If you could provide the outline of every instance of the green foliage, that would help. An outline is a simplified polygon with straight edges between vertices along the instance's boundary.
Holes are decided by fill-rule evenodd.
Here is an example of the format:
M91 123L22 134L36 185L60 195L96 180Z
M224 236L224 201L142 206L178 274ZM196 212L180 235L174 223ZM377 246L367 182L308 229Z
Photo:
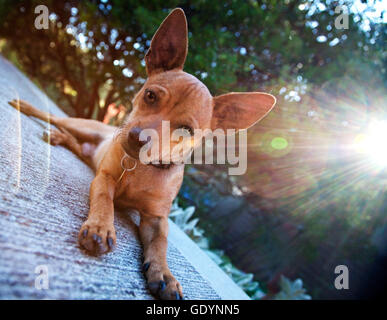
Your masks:
M197 218L192 219L196 207L190 206L185 209L179 207L177 199L173 204L169 218L175 223L213 260L221 269L233 279L235 283L239 286L253 299L262 299L265 295L258 282L254 280L254 275L250 273L246 273L236 268L222 250L211 249L209 240L205 237L204 230L197 226L199 219ZM302 282L299 278L293 283L282 275L281 282L281 292L277 294L276 299L285 299L292 300L311 299L311 296L305 294L305 289L302 288Z
M275 300L310 300L311 298L307 293L306 295L306 290L303 288L303 284L301 279L297 279L293 282L283 276L281 276L280 282L281 292L280 292L275 296Z
M239 270L232 264L229 258L225 255L223 251L219 250L210 249L210 245L209 241L204 234L204 230L198 227L196 223L200 222L198 218L191 219L195 211L195 207L190 206L185 209L178 206L178 201L176 200L171 208L170 219L186 233L221 269L233 279L235 283L239 286L253 299L260 299L265 295L259 286L258 282L253 280L253 274L246 273Z
M103 120L109 105L113 103L122 103L128 105L143 78L141 61L133 47L135 40L127 33L117 31L115 22L98 10L98 4L94 2L21 0L15 1L1 0L0 5L0 16L6 17L0 21L0 37L6 40L2 53L13 59L27 75L37 82L64 110L79 117ZM50 18L49 30L40 30L35 28L34 23L37 16L34 12L34 8L42 3L49 8Z
M103 118L109 103L123 103L130 108L130 101L145 77L144 63L140 64L150 43L151 38L159 25L172 8L181 7L186 13L189 26L189 54L184 69L200 78L214 95L230 91L247 91L270 90L277 95L280 83L292 84L298 76L308 80L311 89L316 85L320 85L356 71L358 62L367 61L368 69L385 76L386 59L383 53L383 38L386 26L371 21L369 31L363 32L359 26L367 19L362 15L356 15L351 9L349 14L350 29L340 31L334 27L336 1L302 1L298 0L280 1L242 1L238 0L216 1L181 1L171 0L165 1L151 0L139 2L132 0L76 1L0 0L0 37L8 41L2 53L10 56L16 51L18 62L29 76L33 78L67 110L73 109L78 116ZM37 4L45 4L51 13L49 30L38 30L33 27L35 16L34 9ZM350 1L343 1L350 8L354 4Z

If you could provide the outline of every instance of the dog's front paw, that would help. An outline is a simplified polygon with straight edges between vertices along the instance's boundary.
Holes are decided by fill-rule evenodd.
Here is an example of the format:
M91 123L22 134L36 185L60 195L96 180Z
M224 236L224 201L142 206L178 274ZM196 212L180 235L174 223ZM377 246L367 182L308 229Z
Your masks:
M184 300L182 292L182 288L180 284L174 277L170 272L169 269L164 270L157 262L145 262L143 265L143 271L147 279L148 286L150 291L154 296L163 300Z
M115 230L113 225L105 225L87 220L82 226L79 233L79 241L80 245L84 248L91 254L96 255L105 253L112 250L116 243L116 237Z

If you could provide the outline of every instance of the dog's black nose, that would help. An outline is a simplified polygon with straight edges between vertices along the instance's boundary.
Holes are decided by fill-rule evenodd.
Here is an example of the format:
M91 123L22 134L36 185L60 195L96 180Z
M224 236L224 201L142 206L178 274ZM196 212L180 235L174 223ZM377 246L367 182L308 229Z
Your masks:
M138 127L132 127L134 128L130 129L128 136L128 139L129 145L135 146L139 148L140 148L148 142L149 141L141 141L140 138L140 134L142 129Z

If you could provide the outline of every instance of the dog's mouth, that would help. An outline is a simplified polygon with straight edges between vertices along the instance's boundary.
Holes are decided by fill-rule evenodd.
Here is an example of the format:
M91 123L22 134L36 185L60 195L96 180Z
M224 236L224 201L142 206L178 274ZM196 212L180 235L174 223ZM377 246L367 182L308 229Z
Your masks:
M166 170L166 169L170 169L173 165L172 163L168 164L156 163L152 163L148 164L156 168Z
M143 163L143 164L155 167L156 168L166 170L166 169L170 169L174 164L175 163L161 163L163 162L159 160L155 160L149 163ZM131 158L137 161L139 161L141 162L140 156L140 152L139 150L135 150L129 146L124 146L124 150L127 155Z

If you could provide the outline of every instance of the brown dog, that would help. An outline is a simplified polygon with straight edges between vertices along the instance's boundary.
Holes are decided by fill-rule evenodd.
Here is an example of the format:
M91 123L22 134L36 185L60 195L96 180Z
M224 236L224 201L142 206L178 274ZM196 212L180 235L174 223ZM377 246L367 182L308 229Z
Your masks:
M182 71L187 53L187 24L184 12L180 9L175 9L169 14L153 37L150 48L145 57L148 79L133 100L133 109L123 125L118 129L98 121L74 118L60 118L37 109L25 102L13 100L10 104L25 114L53 123L60 130L51 130L48 141L52 144L65 146L97 171L90 188L90 209L88 218L81 227L79 234L79 243L92 254L102 254L112 249L116 243L116 237L114 225L114 204L135 209L140 213L141 219L139 230L144 250L144 270L150 290L153 294L163 299L183 299L182 287L171 273L166 260L168 225L168 217L172 202L180 189L184 172L184 164L164 165L160 160L159 164L144 164L138 161L140 149L145 142L140 140L140 131L151 127L162 136L162 120L170 121L171 130L181 128L190 132L196 129L244 129L250 127L265 116L275 104L275 98L268 94L255 92L251 93L233 93L212 97L206 86L193 76ZM135 166L135 170L127 171L122 169Z

